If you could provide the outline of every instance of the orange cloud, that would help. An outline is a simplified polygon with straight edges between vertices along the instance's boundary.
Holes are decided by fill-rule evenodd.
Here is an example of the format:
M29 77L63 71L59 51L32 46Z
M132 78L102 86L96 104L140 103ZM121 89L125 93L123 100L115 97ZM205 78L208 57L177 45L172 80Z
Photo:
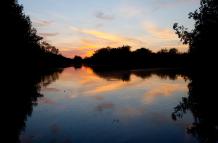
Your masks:
M155 24L149 21L147 21L143 23L144 30L152 36L159 39L168 40L178 40L178 38L174 31L172 29L166 28L161 28L159 27Z
M75 34L82 36L82 39L73 40L73 42L70 38L68 39L64 39L64 43L59 44L62 50L62 54L68 57L74 57L75 55L79 55L83 57L87 56L91 56L98 48L108 47L106 46L116 47L124 45L129 45L133 47L135 49L142 47L146 47L151 48L155 51L155 49L170 48L179 48L180 51L185 51L187 50L187 46L182 44L177 37L173 30L166 28L161 28L156 25L156 24L147 21L143 23L143 28L146 32L144 37L137 37L135 38L127 37L111 33L101 31L93 29L87 29L79 28L72 26L70 26L70 30ZM145 42L143 41L149 41L149 43Z
M141 47L141 46L146 44L146 43L139 39L135 38L126 37L110 33L100 31L93 29L83 29L71 26L70 29L78 34L83 34L83 38L78 40L76 44L74 42L74 45L67 45L65 44L66 47L69 47L68 50L64 50L62 53L65 55L72 57L77 54L78 54L84 57L85 56L91 56L94 52L96 50L99 48L108 47L106 46L116 47L124 45L130 45L133 47ZM71 42L70 40L69 43Z
M162 28L158 27L155 23L148 21L147 21L143 23L143 27L147 35L145 38L146 40L150 41L149 44L149 48L156 49L154 48L158 49L167 48L179 48L177 49L181 51L185 51L189 48L188 47L187 45L183 45L180 41L178 37L172 29L166 28Z
M89 36L97 38L98 39L94 39L99 42L99 40L103 40L103 42L109 43L113 45L111 46L115 46L119 44L119 45L122 44L129 45L127 44L132 45L136 45L140 46L139 45L144 43L144 42L136 38L131 38L118 35L110 33L100 31L93 29L82 29L70 26L71 30L84 34L88 35ZM101 42L97 44L102 44ZM107 45L105 46L109 46L111 45Z

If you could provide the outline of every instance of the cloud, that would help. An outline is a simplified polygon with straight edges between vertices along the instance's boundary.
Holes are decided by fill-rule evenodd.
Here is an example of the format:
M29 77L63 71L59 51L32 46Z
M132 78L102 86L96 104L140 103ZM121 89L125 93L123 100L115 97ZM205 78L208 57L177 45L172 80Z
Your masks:
M77 54L78 54L84 57L87 56L91 56L97 49L109 46L112 47L117 47L125 45L129 45L135 48L138 48L142 46L147 44L143 41L137 38L127 37L116 34L105 32L100 31L93 29L87 29L79 28L72 26L71 25L70 29L74 35L78 34L78 37L82 37L81 39L77 39L77 41L73 42L70 38L69 40L64 42L65 43L61 43L57 44L60 45L57 47L64 47L60 49L62 49L62 52L65 56L70 57L68 56L72 57Z
M87 35L96 38L95 40L104 40L104 42L108 41L106 42L110 44L111 45L105 45L108 46L115 46L119 44L120 46L125 45L129 45L134 46L138 45L145 44L144 42L136 38L133 38L121 36L119 35L106 32L99 31L94 29L83 29L72 27L71 26L71 30Z
M43 27L50 26L53 22L52 21L37 19L33 19L33 25L37 27Z
M62 54L67 57L72 58L76 55L83 56L81 57L91 56L93 54L94 50L92 49L86 49L88 50L77 48L68 48L67 50L61 51Z
M163 28L159 27L154 23L150 21L147 21L143 22L142 26L145 32L146 32L146 36L143 38L150 42L148 47L153 49L172 48L177 48L181 51L186 51L188 46L183 44L182 43L179 39L178 37L172 29L168 28Z
M43 32L45 33L40 33L38 34L44 37L51 37L59 35L59 33L57 32Z
M143 27L145 31L146 32L152 36L159 39L168 40L176 40L178 39L177 36L174 31L168 28L161 28L159 27L155 24L149 21L147 21L143 23Z
M113 20L115 17L112 15L106 14L103 12L99 11L95 13L95 17L99 19L108 20Z

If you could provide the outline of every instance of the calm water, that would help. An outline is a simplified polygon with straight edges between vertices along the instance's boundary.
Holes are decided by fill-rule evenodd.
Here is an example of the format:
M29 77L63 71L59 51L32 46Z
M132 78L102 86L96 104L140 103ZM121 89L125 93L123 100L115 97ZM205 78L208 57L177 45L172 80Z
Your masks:
M92 69L84 67L80 69L68 68L58 75L58 79L53 82L44 83L40 91L43 96L37 99L38 105L33 107L32 115L27 118L25 129L21 132L20 139L22 143L107 143L139 143L143 142L156 143L160 142L189 143L198 142L195 138L187 133L186 129L193 121L193 117L189 110L181 120L173 121L172 116L174 108L179 104L183 97L188 97L188 86L189 80L179 75L175 76L170 76L159 74L155 72L141 70L135 71L105 72L93 72Z

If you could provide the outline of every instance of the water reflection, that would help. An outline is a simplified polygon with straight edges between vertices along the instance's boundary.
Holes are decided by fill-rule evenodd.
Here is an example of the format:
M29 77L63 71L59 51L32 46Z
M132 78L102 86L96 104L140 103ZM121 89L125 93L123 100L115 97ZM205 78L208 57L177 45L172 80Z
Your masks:
M189 88L189 96L187 97L183 97L179 104L174 108L174 112L172 114L172 119L176 121L177 120L182 120L188 111L192 111L191 112L195 120L186 127L187 131L187 133L191 135L197 139L199 143L217 143L218 141L218 113L217 109L218 109L216 93L216 88L214 84L214 82L211 82L214 77L209 76L212 73L206 74L208 72L204 72L205 76L199 76L198 74L194 74L190 77L191 81L188 86Z
M42 98L43 96L40 92L41 88L48 85L52 82L58 79L58 75L63 71L62 69L58 69L56 70L55 70L40 72L35 71L34 74L36 76L30 76L29 77L30 73L20 73L12 74L8 75L7 81L5 81L5 84L7 85L6 83L10 83L10 87L6 86L5 86L5 91L7 88L7 93L6 102L10 107L4 108L6 115L5 114L6 119L7 127L5 130L5 134L7 134L3 137L7 137L5 141L13 143L19 143L20 141L20 135L21 131L24 131L26 126L26 121L29 116L31 116L33 109L38 103L38 99ZM12 81L13 79L13 82L9 82Z
M207 91L211 85L204 83L188 71L182 69L178 70L167 69L129 70L117 71L83 67L79 69L77 67L38 74L33 78L19 78L26 82L22 85L17 85L11 93L22 95L22 97L15 97L11 103L15 108L9 111L10 117L7 118L11 120L9 129L11 138L8 142L20 142L24 143L29 142L33 143L44 142L142 142L217 142L217 122L215 100L211 98L209 99L198 95L211 93Z
M126 81L130 81L130 76L133 75L134 75L143 79L149 78L153 75L156 75L162 79L166 79L168 78L172 80L176 80L178 76L179 77L182 77L187 80L188 78L188 70L186 69L153 69L129 70L119 70L119 71L111 69L107 69L99 67L92 67L93 72L100 77L105 78L103 79L111 80L116 79Z

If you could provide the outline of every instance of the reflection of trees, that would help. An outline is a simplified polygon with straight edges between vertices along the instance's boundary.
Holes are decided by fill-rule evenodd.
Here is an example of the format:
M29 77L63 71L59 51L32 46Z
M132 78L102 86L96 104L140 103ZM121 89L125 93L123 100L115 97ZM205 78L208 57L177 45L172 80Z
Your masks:
M168 70L165 69L135 70L120 71L109 69L102 69L104 68L99 69L94 67L91 67L96 75L107 80L118 79L116 80L130 81L131 74L144 79L150 78L153 74L163 79L168 79L175 80L179 77L183 77L186 81L189 78L190 82L188 86L189 90L189 97L183 97L179 105L174 108L174 112L172 114L172 119L175 120L182 119L185 114L190 110L193 115L194 121L191 125L187 127L187 133L192 135L198 139L202 143L216 143L218 140L218 122L217 111L218 107L216 97L213 95L216 93L214 89L216 89L214 83L214 82L209 81L215 77L208 78L209 76L206 77L198 76L197 72L192 71L192 72L184 70L179 69L175 70L170 69ZM208 72L201 72L205 74Z
M33 108L33 106L37 105L37 98L44 96L40 94L40 87L45 86L58 79L58 75L62 72L62 70L58 70L56 71L49 71L38 73L34 73L35 76L27 76L31 74L30 73L11 75L10 76L5 83L6 84L5 86L7 90L7 94L6 101L7 105L5 109L6 114L2 116L7 119L6 120L7 126L5 131L7 136L5 137L9 137L11 138L7 138L7 142L12 142L14 143L19 142L19 136L21 132L21 131L25 129L25 123L27 119L27 117L31 115ZM10 87L7 86L10 85ZM9 81L14 81L12 82Z
M215 85L217 81L215 81L217 73L214 72L217 59L217 55L214 51L217 46L217 39L215 35L218 33L218 27L217 29L218 19L218 0L200 0L200 7L196 11L189 13L189 18L191 18L195 21L194 28L191 32L183 26L179 26L176 22L173 26L182 42L189 45L189 52L191 56L192 70L191 82L189 85L189 97L183 99L175 109L172 115L172 119L176 120L183 117L187 110L190 110L194 117L194 121L191 126L187 128L187 132L197 138L199 142L214 143L218 142L218 122L217 111L218 107L216 97L216 93L217 93Z
M213 83L211 83L210 78L206 77L207 78L200 77L195 75L191 77L191 82L189 85L189 97L183 99L179 104L179 105L174 108L174 113L173 111L172 117L174 120L181 119L185 114L188 110L193 114L194 120L191 126L187 127L187 132L195 137L200 141L198 142L211 143L216 143L218 140L218 122L217 111L218 107L216 97L214 96L216 92L214 92L215 87Z
M131 71L127 70L118 71L110 68L108 67L100 67L96 66L98 67L91 67L94 73L98 76L107 80L117 80L130 81L130 79Z
M106 67L107 68L97 67L92 67L93 72L98 76L107 80L112 80L116 79L117 80L130 81L131 79L130 80L131 75L134 75L143 79L145 79L149 78L153 75L155 75L163 79L167 79L168 78L172 80L176 80L178 76L184 77L184 79L187 79L188 74L187 70L179 69L152 69L134 70L121 70L117 69L117 70L112 68Z

